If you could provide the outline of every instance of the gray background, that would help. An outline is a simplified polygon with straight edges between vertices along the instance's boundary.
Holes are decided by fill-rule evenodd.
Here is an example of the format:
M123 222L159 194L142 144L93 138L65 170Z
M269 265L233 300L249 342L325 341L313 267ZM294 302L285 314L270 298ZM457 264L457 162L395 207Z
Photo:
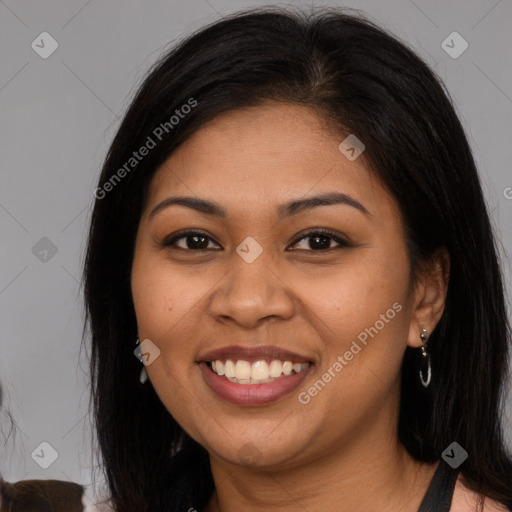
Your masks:
M235 10L269 3L238 0L189 0L185 2L100 0L46 1L8 0L0 2L0 52L1 160L0 217L2 236L0 283L1 346L0 379L4 386L6 407L11 411L19 428L14 440L11 435L0 457L0 470L7 481L29 478L69 479L87 484L93 480L85 357L79 354L83 313L79 281L94 188L105 153L138 82L165 47L192 31ZM508 291L511 287L510 258L512 250L512 174L509 167L512 161L512 5L510 0L354 0L318 3L294 1L295 5L347 6L363 10L377 22L411 44L441 76L454 99L477 159L485 193L502 247ZM45 30L58 42L58 50L43 60L30 45ZM459 58L451 58L440 45L455 30L470 44ZM31 456L34 450L48 459L50 451L39 443L48 442L59 454L49 469L42 469ZM506 424L508 439L512 444L512 408L509 397ZM8 429L7 417L2 412L1 423Z

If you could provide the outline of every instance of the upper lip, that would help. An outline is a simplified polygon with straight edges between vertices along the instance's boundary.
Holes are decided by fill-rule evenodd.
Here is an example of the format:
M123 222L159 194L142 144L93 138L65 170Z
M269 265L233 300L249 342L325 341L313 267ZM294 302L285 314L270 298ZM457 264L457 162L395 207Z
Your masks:
M250 362L267 359L274 360L290 361L293 363L303 363L312 362L310 358L301 355L288 350L274 346L266 345L261 346L253 346L249 347L239 346L228 346L210 351L198 357L198 362L206 362L218 360L244 360Z

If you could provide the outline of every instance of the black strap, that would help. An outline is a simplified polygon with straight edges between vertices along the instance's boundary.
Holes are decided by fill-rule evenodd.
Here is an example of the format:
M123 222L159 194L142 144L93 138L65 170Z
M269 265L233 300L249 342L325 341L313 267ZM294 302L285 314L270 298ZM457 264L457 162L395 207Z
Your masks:
M453 494L459 471L459 469L454 469L441 459L419 508L417 512L449 512L451 505Z

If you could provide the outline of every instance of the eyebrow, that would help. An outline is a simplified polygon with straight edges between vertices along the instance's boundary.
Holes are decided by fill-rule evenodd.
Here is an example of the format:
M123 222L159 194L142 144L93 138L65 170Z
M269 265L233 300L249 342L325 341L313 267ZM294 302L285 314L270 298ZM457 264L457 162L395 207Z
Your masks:
M316 207L341 204L350 206L358 210L366 215L371 215L368 211L359 201L344 193L333 192L290 201L281 205L277 208L278 219L282 219L308 211ZM159 212L168 207L173 205L177 205L185 207L210 215L222 218L227 217L227 212L220 204L216 202L195 197L177 196L167 198L161 202L153 209L149 215L149 220Z

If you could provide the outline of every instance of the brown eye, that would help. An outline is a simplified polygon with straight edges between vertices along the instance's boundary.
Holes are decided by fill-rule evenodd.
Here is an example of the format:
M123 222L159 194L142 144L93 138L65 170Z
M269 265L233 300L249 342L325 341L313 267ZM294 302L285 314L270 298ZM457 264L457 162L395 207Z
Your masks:
M325 251L325 250L334 249L342 247L350 247L351 245L333 232L322 230L324 231L313 231L308 233L293 244L295 246L304 241L309 240L300 250ZM331 247L332 242L338 243L338 247Z
M179 249L186 250L204 250L214 248L209 246L209 243L214 241L209 236L204 233L191 231L189 232L183 232L177 236L175 235L170 239L164 241L162 245L166 247L172 246Z

